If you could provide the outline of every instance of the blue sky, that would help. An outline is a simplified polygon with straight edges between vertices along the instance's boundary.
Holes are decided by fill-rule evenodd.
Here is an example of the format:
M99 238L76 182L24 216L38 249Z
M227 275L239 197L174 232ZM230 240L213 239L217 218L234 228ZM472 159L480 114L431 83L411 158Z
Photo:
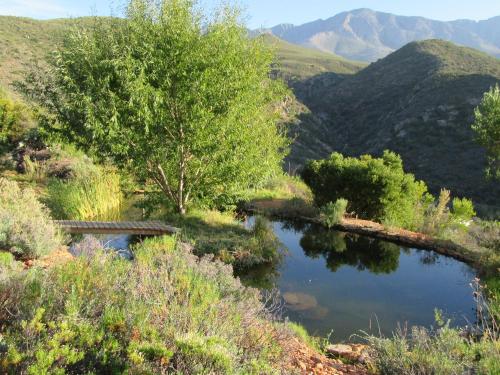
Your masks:
M239 2L246 10L249 27L256 28L262 26L267 27L282 23L289 23L300 24L320 18L327 18L343 11L359 8L368 8L403 15L416 15L441 20L449 20L466 18L478 20L500 15L500 0L356 0L239 0ZM0 0L0 14L32 17L43 19L73 16L82 16L95 14L102 15L118 15L124 0ZM201 0L208 6L213 5L217 0Z

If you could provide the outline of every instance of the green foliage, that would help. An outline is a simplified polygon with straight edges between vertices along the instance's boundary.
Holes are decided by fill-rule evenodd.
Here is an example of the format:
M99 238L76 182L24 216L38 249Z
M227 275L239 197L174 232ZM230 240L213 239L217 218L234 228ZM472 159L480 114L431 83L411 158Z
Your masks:
M348 203L347 199L340 198L335 201L335 203L331 202L328 203L320 209L320 213L322 221L326 224L328 228L330 228L337 224L341 222L345 215Z
M185 215L169 215L165 220L182 229L182 237L184 241L194 244L197 255L212 254L226 263L233 264L236 269L243 269L263 263L269 264L278 262L281 258L280 250L281 246L268 221L262 217L257 217L252 228L246 229L241 222L236 220L231 212L222 213L217 211L191 210Z
M52 222L47 209L38 200L33 190L27 188L23 190L15 182L0 178L0 250L6 250L23 259L32 259L45 255L61 246L62 242L61 237L57 228Z
M57 219L88 220L92 219L109 220L116 218L122 205L123 198L120 185L120 177L115 170L108 168L91 165L87 165L82 169L75 165L73 169L73 176L67 180L63 180L54 178L49 181L47 204L53 214Z
M232 268L208 257L197 258L169 236L145 241L135 249L135 261L128 261L103 252L93 257L80 257L71 262L42 272L34 269L0 283L0 326L2 330L0 357L0 373L107 373L238 374L254 373L255 367L266 368L266 373L279 373L281 348L276 339L280 327L273 327L265 320L267 315L256 290L244 288L237 279L232 277ZM5 309L14 315L2 315Z
M487 175L500 180L500 88L498 84L485 93L481 103L475 110L475 121L471 128L476 132L476 139L487 151L489 159L489 165L487 171Z
M280 114L279 103L287 93L281 82L269 78L273 56L262 40L247 38L247 31L240 21L238 11L232 7L224 7L213 17L207 17L189 0L165 0L155 3L144 0L129 1L125 19L96 20L91 28L74 29L50 62L49 80L34 73L27 78L24 90L50 113L43 119L57 134L100 157L109 157L116 165L128 168L139 180L152 182L156 189L182 213L192 200L210 206L225 205L235 200L243 189L258 184L277 173L288 142L275 124Z
M437 236L441 235L445 229L449 226L450 222L449 211L448 205L450 201L450 191L445 189L441 189L439 197L437 202L433 204L429 205L425 213L425 217L424 222L422 229L423 232L429 234Z
M0 87L0 147L8 147L12 148L16 143L20 141L32 125L32 121L30 118L30 112L26 105L9 97Z
M476 373L481 374L498 374L500 359L500 344L497 340L486 337L476 341L464 338L460 331L449 328L447 323L442 328L435 332L431 332L423 328L413 327L409 334L400 331L390 338L367 337L372 351L372 358L379 374L406 374L411 375Z
M472 201L466 198L454 198L452 202L452 217L454 221L459 222L466 223L470 221L476 214L473 203Z
M368 155L361 156L360 158L346 157L338 153L333 153L329 159L308 162L302 173L303 179L313 192L315 201L318 206L322 206L330 202L334 202L341 197L349 201L348 210L353 211L361 218L377 220L410 229L419 227L423 216L423 207L429 199L426 185L420 181L416 181L413 175L404 172L401 157L389 151L385 151L382 158L374 158Z
M32 160L28 155L25 155L23 159L25 170L24 174L26 178L30 181L39 183L44 181L47 177L47 165L44 163L36 160Z

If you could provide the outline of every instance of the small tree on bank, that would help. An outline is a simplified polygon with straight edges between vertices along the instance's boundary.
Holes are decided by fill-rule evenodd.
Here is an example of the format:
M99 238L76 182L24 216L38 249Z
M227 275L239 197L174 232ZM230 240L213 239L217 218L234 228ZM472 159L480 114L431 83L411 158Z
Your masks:
M500 180L500 89L497 83L496 87L491 87L490 91L486 92L480 104L475 110L475 121L472 127L475 132L478 143L485 147L488 155L488 164L487 175Z
M128 6L125 19L96 19L93 27L74 30L51 60L48 79L33 72L21 88L45 109L42 119L52 132L97 156L111 159L116 165L129 169L140 181L151 181L163 198L175 206L179 213L184 213L189 202L196 200L209 205L223 204L233 200L242 189L260 183L278 170L285 153L287 140L276 124L279 114L279 103L286 95L286 88L280 81L271 80L269 75L273 57L261 38L249 39L235 8L225 7L211 17L205 17L192 0L132 0Z

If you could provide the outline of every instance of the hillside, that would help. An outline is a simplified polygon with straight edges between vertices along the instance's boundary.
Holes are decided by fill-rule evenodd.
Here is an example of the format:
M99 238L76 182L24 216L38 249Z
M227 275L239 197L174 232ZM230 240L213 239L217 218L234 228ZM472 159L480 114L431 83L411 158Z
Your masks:
M373 61L386 56L410 42L429 39L440 39L481 50L495 56L500 57L500 17L496 17L483 21L461 20L446 22L432 20L421 17L409 17L374 11L369 9L359 9L341 13L325 20L318 20L297 26L286 24L279 25L265 31L277 36L289 42L336 54L352 60Z
M331 72L341 75L349 75L357 72L367 66L366 63L348 60L334 54L303 47L289 43L270 34L264 34L263 36L268 44L272 46L275 50L277 55L277 68L286 80L302 80L322 73Z
M500 60L469 48L459 47L444 41L432 40L412 43L354 75L338 82L328 74L318 75L307 80L297 87L296 94L312 113L302 113L297 138L290 160L295 164L301 164L305 159L324 157L334 150L350 155L379 154L385 149L391 149L401 154L408 170L427 182L434 191L442 187L450 188L456 194L470 196L477 201L495 203L500 202L500 187L484 180L485 155L483 150L475 144L470 126L473 120L473 109L479 102L484 92L500 80ZM309 147L312 142L316 142L314 147Z
M93 18L65 19L42 21L27 18L0 16L0 85L7 87L14 81L22 77L22 72L26 65L34 57L40 59L55 49L69 28L76 24L89 24ZM365 67L365 63L349 61L336 55L294 45L267 34L263 36L268 43L275 48L277 56L277 67L280 73L288 80L299 80L325 72L335 72L339 74L352 74Z

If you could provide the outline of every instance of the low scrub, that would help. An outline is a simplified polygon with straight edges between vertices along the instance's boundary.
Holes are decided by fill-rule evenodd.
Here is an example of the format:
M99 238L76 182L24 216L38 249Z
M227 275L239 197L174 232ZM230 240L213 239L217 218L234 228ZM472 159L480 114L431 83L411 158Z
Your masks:
M260 300L257 290L244 288L232 275L232 268L209 257L197 258L172 238L165 237L146 241L135 249L135 261L128 261L104 252L78 258L74 261L45 271L32 270L0 284L0 373L110 373L157 374L161 373L184 374L279 374L287 358L280 345L279 335L286 330L283 326L269 322L267 312Z
M323 223L329 228L330 228L337 224L341 222L345 215L348 203L347 199L339 198L334 202L330 202L321 208L320 213L320 217Z
M45 206L39 202L33 190L29 188L21 189L16 182L10 181L0 178L0 250L6 250L18 257L24 259L31 259L40 257L47 254L61 246L62 242L62 238L57 228L53 223Z

